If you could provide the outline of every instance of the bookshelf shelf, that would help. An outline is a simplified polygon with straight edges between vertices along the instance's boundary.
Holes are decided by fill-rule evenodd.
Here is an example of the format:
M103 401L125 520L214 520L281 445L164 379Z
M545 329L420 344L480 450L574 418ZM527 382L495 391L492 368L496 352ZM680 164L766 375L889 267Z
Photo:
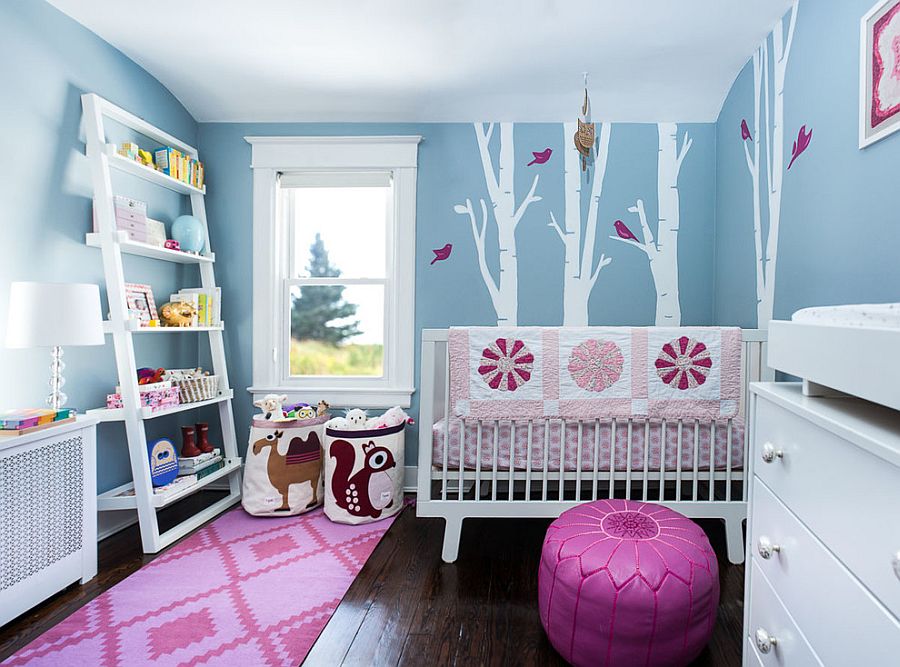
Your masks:
M167 175L162 172L118 154L115 145L105 144L105 150L111 167L138 177L181 194L189 195L194 194L205 195L205 187L201 189Z
M206 255L198 255L165 248L145 243L129 240L126 231L117 231L115 237L122 253L146 257L183 264L196 264L213 263L216 256L212 253ZM100 233L87 233L85 240L86 245L97 248L102 248L102 241Z
M137 512L144 553L157 553L238 502L241 496L241 459L238 452L232 405L233 393L229 383L224 342L224 325L183 328L143 327L129 317L126 299L126 284L122 256L128 254L181 264L196 264L199 270L201 289L204 293L217 292L214 270L215 255L196 255L129 240L127 233L116 227L111 169L119 170L189 197L192 215L198 219L209 238L205 204L205 189L197 188L118 154L106 138L105 122L111 120L153 140L155 144L173 148L194 159L198 158L197 150L133 114L94 94L82 94L83 121L86 137L86 153L90 163L98 233L87 233L85 244L100 249L110 313L103 330L113 338L118 378L124 408L88 410L89 414L104 422L123 423L133 481L98 496L98 511L132 510ZM133 333L157 335L172 333L204 333L208 335L213 374L219 378L219 395L209 400L187 403L154 412L148 407L140 406ZM227 465L192 485L171 489L169 493L155 493L150 474L145 424L147 420L174 415L206 406L215 406L221 423L222 451ZM160 532L156 510L192 494L219 479L228 479L228 492L225 497L164 532Z
M225 459L225 466L199 480L191 485L176 489L169 493L153 494L152 503L153 507L157 509L164 507L195 493L207 485L240 469L241 459ZM98 511L129 510L136 509L136 495L122 495L135 489L132 481L98 495Z

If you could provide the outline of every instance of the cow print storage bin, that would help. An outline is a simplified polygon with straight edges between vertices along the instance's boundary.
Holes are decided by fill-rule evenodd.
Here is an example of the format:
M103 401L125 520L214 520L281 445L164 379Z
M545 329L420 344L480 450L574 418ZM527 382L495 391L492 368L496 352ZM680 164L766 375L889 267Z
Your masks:
M328 419L327 415L312 419L302 420L264 420L261 416L253 418L243 477L242 505L249 514L260 516L285 516L303 513L323 504L322 450L321 445L324 433L324 424Z
M349 524L362 524L376 521L392 516L401 510L403 502L404 454L405 422L395 426L371 430L338 430L326 427L325 442L325 513L332 521Z

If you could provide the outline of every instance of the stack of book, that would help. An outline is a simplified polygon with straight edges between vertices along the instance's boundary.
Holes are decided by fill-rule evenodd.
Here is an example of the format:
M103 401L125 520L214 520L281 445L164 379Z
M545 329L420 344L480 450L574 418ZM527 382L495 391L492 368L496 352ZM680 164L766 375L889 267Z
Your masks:
M200 288L181 289L177 294L170 295L170 302L187 302L194 306L195 315L190 326L215 327L221 326L221 288L217 287L211 290Z
M173 148L167 147L155 151L155 163L158 170L178 180L200 189L204 188L205 178L205 172L203 163L188 156Z
M225 466L225 462L220 449L216 448L211 452L195 457L180 457L178 477L193 476L196 481L204 478Z
M9 435L20 435L39 430L58 424L75 420L75 409L65 408L56 410L52 409L35 409L19 409L0 411L0 436Z

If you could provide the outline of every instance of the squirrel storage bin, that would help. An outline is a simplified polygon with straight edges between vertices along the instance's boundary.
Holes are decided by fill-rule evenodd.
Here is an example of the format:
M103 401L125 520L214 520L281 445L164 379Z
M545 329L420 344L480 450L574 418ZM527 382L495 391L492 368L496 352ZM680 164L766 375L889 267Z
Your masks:
M325 446L325 512L329 519L338 523L357 524L373 522L393 515L401 510L403 502L404 452L405 422L395 426L371 430L338 430L326 427Z
M299 514L310 510L323 503L322 449L321 444L327 415L313 419L299 420L266 420L258 417L253 419L243 476L242 505L249 514L260 516L282 516Z

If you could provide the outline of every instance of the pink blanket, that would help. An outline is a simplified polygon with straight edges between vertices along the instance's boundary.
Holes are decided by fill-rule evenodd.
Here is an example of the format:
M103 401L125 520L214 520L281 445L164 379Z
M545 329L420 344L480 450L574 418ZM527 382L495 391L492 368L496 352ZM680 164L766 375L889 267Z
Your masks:
M452 415L492 419L557 417L581 419L646 417L673 419L726 419L738 416L741 388L741 330L736 328L696 327L589 327L585 328L535 327L503 328L451 328L449 336Z

